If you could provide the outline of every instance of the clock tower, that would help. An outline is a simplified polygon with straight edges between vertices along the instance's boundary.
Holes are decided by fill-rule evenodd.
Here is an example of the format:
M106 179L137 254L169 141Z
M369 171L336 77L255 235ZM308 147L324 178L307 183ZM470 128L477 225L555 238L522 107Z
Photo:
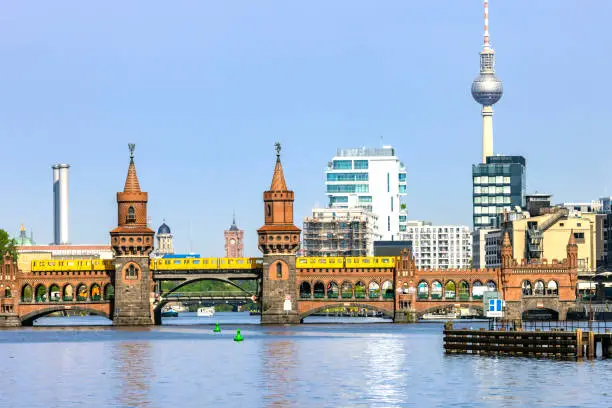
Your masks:
M235 215L234 213L232 224L229 229L224 231L226 257L237 258L243 257L243 243L244 231L239 229L236 224Z

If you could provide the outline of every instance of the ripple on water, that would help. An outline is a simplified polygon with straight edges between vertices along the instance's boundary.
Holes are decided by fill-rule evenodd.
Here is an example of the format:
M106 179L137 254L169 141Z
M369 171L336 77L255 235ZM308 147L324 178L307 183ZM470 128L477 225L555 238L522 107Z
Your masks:
M312 324L293 327L248 325L224 324L220 334L213 333L211 325L170 326L128 329L109 327L69 328L50 327L0 331L0 374L4 381L0 396L0 406L54 407L113 406L156 407L180 406L303 407L394 407L398 406L499 407L612 406L612 399L607 393L607 375L612 367L608 361L576 362L468 356L445 356L442 347L441 324L402 325L384 324ZM241 343L233 342L233 336L238 326L246 340Z

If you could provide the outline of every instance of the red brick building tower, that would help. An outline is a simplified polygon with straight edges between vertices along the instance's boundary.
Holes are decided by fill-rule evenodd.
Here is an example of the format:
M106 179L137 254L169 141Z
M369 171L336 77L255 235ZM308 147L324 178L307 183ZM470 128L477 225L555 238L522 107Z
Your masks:
M300 319L297 310L297 300L298 294L296 280L296 253L300 245L300 229L294 225L293 212L294 192L287 189L280 157L281 144L276 143L277 158L270 190L264 192L264 215L265 223L258 231L258 246L264 255L263 268L262 291L263 299L261 324L292 324L299 323Z
M224 231L226 257L243 257L243 243L244 231L239 229L236 224L235 215L234 213L232 224L228 230Z
M151 312L151 303L153 288L153 282L149 267L149 256L153 248L154 231L147 227L147 208L148 194L141 191L136 173L133 154L135 145L130 144L130 162L123 192L117 192L118 214L118 226L110 232L112 249L115 256L115 291L113 320L115 325L148 325L153 323Z

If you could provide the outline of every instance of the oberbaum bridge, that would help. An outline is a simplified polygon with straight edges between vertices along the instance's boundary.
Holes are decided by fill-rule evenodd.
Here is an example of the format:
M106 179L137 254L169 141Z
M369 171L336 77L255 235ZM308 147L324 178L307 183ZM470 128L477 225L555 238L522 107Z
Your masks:
M497 290L505 301L505 318L518 320L529 310L546 310L562 321L576 301L577 267L577 246L571 232L568 238L566 259L532 264L512 259L512 245L509 235L505 233L501 249L501 267L493 269L417 269L409 249L403 249L398 257L297 257L301 231L294 223L293 210L294 192L287 188L280 157L280 145L276 144L275 166L270 189L263 193L264 224L258 231L258 246L264 258L214 258L150 259L154 243L154 231L147 227L148 193L141 191L134 161L134 145L130 145L130 161L123 191L117 193L118 225L109 232L114 259L33 260L30 273L19 270L16 262L7 255L0 264L0 327L32 325L35 319L56 312L74 311L105 316L119 326L161 324L161 310L167 303L180 298L176 296L185 285L202 280L222 281L239 287L237 281L256 280L256 293L240 292L244 300L259 301L262 324L299 324L309 315L334 307L356 307L381 312L395 322L413 322L430 311L458 307L482 310L482 289ZM184 293L191 300L228 300L222 295ZM161 281L174 281L177 285L166 293L162 293ZM532 291L531 286L545 288L539 291Z

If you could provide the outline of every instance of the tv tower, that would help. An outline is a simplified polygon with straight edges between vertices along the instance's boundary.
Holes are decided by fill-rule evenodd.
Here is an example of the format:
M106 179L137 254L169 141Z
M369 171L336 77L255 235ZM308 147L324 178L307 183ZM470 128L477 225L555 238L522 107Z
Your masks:
M474 99L483 106L482 111L483 130L482 139L482 162L485 163L488 156L493 156L493 125L492 121L493 113L493 105L501 99L503 91L502 82L495 74L495 54L490 45L489 39L488 20L488 0L484 0L484 40L483 49L480 53L480 75L472 82L471 92Z

